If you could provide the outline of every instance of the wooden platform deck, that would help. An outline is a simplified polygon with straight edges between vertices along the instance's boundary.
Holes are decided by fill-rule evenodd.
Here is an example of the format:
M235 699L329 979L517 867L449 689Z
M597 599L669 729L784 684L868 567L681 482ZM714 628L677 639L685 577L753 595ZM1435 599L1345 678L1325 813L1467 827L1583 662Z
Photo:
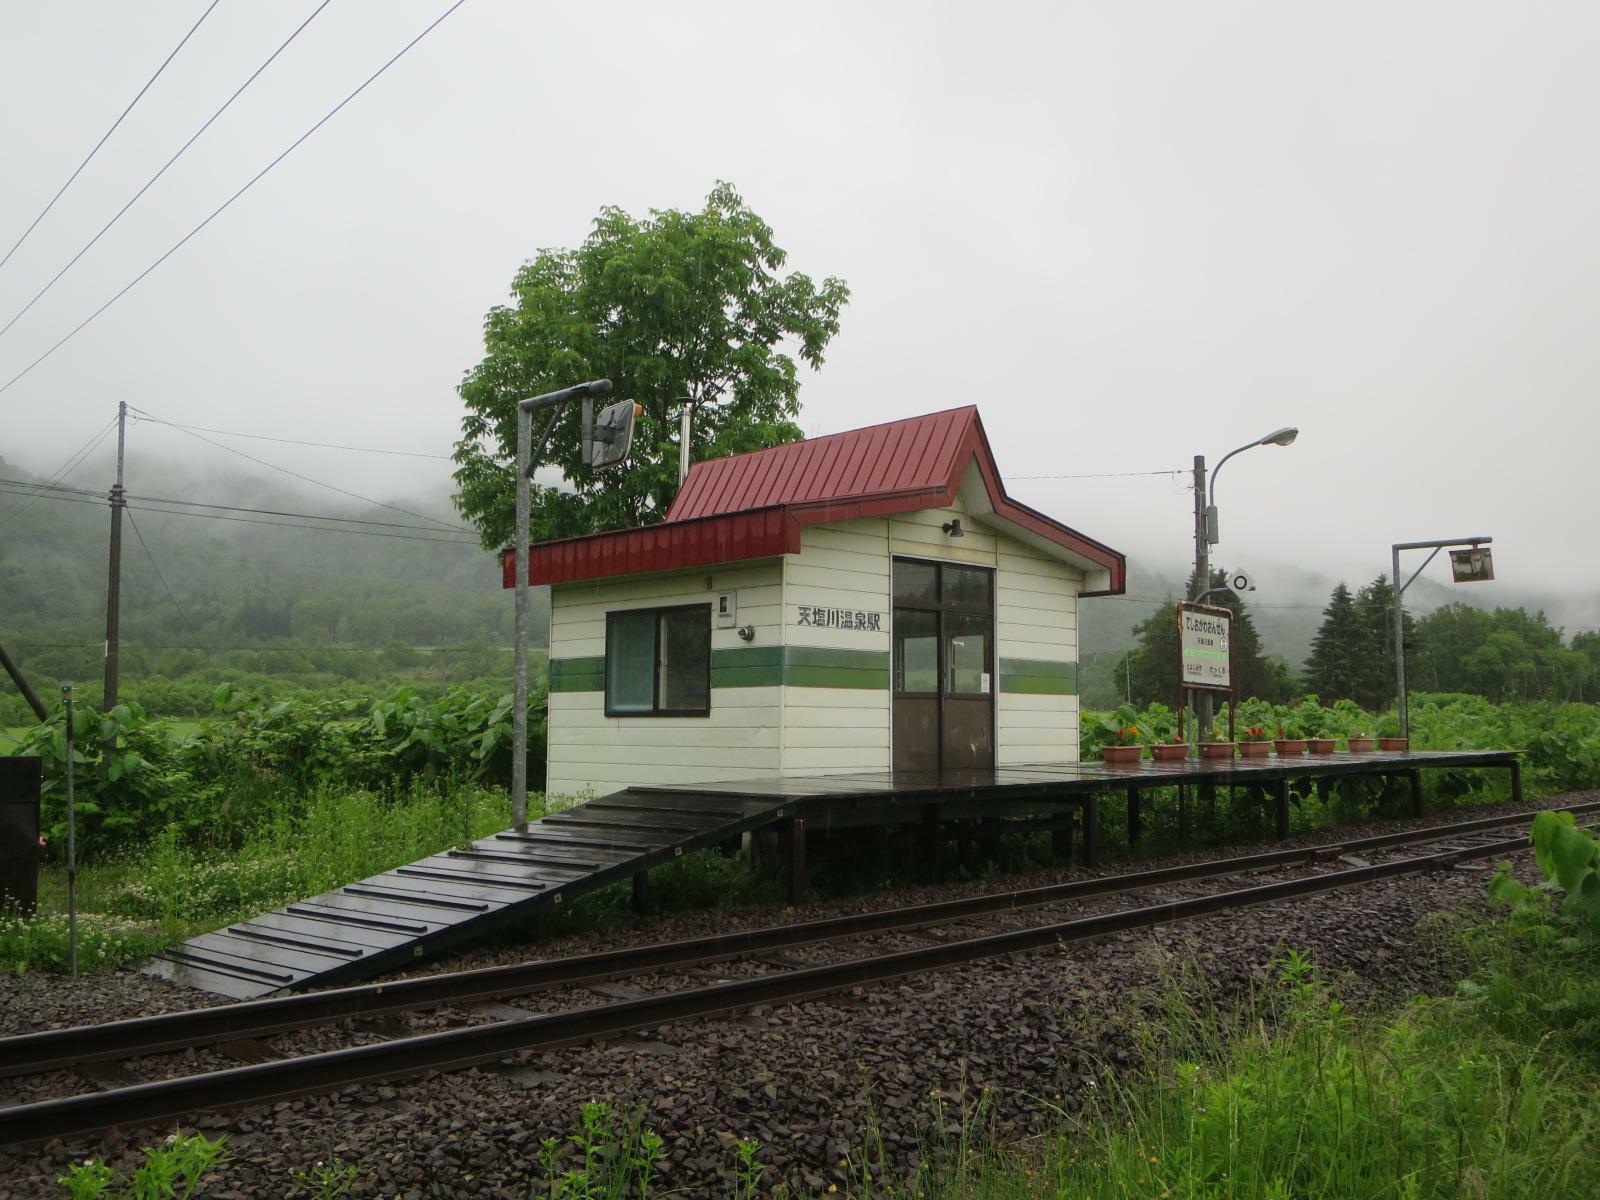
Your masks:
M1043 763L975 771L920 773L869 772L629 789L456 848L196 937L166 949L145 964L144 972L231 997L243 998L345 983L377 975L465 944L503 926L628 877L641 889L647 871L684 854L728 842L749 831L778 826L790 851L792 891L804 892L805 824L884 823L1065 809L1081 830L1081 857L1093 863L1099 842L1098 798L1109 790L1126 792L1130 840L1138 841L1142 795L1149 789L1243 786L1261 790L1276 803L1280 836L1287 833L1290 784L1355 776L1407 777L1420 812L1422 769L1506 768L1511 772L1513 799L1520 799L1520 767L1516 751L1338 753L1331 755L1109 766L1101 763Z

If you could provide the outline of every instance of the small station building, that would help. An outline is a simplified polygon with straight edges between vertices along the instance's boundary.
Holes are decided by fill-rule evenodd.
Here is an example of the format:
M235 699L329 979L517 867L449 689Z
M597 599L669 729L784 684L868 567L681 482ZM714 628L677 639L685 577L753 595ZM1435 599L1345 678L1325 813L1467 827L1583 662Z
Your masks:
M1124 592L1124 555L1008 497L976 407L969 406L695 464L663 523L534 545L529 554L530 583L551 586L547 791L606 795L629 786L708 783L871 771L920 772L1078 760L1078 606L1080 598ZM514 561L507 555L504 583L514 585Z

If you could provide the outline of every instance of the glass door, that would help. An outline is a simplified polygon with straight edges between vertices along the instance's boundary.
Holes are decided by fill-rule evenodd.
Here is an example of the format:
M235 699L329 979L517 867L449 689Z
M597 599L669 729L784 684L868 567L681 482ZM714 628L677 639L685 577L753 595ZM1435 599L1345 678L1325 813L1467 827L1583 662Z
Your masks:
M932 771L993 767L994 760L994 650L993 573L990 569L911 559L893 560L893 764L896 771Z

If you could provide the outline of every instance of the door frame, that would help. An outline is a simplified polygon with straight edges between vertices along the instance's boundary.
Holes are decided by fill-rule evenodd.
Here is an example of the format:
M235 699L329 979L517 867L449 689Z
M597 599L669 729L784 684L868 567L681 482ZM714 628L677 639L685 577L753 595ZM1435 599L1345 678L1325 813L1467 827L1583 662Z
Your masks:
M895 704L901 699L934 699L937 705L938 761L935 770L944 770L945 750L943 739L946 693L946 641L944 616L951 613L987 615L986 667L990 680L988 700L992 768L998 764L999 755L997 609L997 566L925 556L894 553L890 555L889 614L890 622L890 770L895 770ZM942 600L929 604L910 603L902 605L896 596L894 584L894 564L900 561L923 563L938 568L942 595L943 568L952 567L983 571L988 578L988 602L986 607L946 604ZM900 608L937 614L936 659L938 686L935 692L900 692L895 685L896 614Z

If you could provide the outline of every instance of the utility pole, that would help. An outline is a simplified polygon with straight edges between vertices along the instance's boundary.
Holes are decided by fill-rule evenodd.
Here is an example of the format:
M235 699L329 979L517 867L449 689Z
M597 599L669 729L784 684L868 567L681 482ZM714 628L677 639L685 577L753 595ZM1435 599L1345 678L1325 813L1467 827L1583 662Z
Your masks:
M125 506L124 474L125 433L127 404L119 401L116 470L116 480L110 495L111 516L108 573L103 711L108 711L116 705L118 696L119 652L121 530L123 510Z
M1207 521L1206 461L1204 455L1195 455L1193 462L1193 473L1195 528L1195 574L1189 599L1200 602L1209 590L1209 543ZM1208 739L1212 718L1212 699L1209 692L1201 690L1194 693L1195 715L1196 742Z

